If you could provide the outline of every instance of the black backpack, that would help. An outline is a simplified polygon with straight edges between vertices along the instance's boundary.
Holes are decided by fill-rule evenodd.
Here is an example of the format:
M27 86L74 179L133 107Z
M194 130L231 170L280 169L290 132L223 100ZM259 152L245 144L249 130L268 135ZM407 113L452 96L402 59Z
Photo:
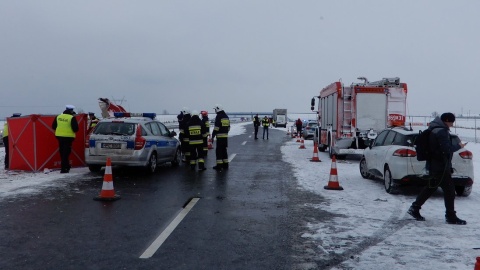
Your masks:
M417 155L416 156L418 161L424 161L431 160L432 158L432 152L430 149L429 145L429 141L430 135L433 129L437 128L441 128L439 127L435 127L432 129L428 129L428 128L422 131L419 131L419 135L416 138L414 143L414 147L416 151Z

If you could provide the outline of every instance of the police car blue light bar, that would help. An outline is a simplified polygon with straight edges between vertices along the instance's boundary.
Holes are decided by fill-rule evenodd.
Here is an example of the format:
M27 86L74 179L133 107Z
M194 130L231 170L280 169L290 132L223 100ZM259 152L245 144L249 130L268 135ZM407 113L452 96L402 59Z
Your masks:
M121 117L147 117L153 119L156 117L156 113L130 113L118 112L114 112L114 117L118 118Z

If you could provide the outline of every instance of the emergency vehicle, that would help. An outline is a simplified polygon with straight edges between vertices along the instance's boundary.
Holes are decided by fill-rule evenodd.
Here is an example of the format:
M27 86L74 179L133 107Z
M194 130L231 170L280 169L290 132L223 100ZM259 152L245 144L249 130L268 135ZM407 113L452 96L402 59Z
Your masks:
M335 82L322 89L320 95L311 99L311 110L314 111L315 105L315 98L319 98L317 115L318 127L314 139L318 144L319 151L324 152L328 147L330 158L334 155L339 159L343 159L349 154L362 154L364 149L368 146L371 140L375 139L378 133L387 127L404 125L406 117L407 84L400 82L400 78L384 78L378 81L370 82L364 77L358 77L364 82L354 83L346 87L341 81Z

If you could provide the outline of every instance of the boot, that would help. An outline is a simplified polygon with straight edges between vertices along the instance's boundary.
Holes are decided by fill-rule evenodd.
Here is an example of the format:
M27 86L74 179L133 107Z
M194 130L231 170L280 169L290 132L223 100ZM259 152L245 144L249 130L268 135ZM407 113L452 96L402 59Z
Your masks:
M218 164L212 168L215 170L220 171L222 170L222 164Z
M229 163L227 162L228 163L223 163L223 167L224 169L228 169L229 167Z
M193 172L194 170L195 172L196 166L195 164L191 164L190 167L190 168Z
M206 170L205 166L203 162L201 162L199 163L199 167L198 171L202 171Z
M447 212L445 216L446 218L446 222L447 224L460 225L465 225L468 223L464 220L460 219L456 216L456 212L454 211L452 212Z
M422 216L421 215L419 211L420 209L421 208L413 204L412 205L408 210L407 213L417 220L418 221L425 221L425 218Z

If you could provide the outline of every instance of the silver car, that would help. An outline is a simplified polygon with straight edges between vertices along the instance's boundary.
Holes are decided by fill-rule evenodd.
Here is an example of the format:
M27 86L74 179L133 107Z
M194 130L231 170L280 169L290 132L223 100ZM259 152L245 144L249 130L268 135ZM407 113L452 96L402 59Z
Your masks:
M370 179L378 178L383 179L385 189L387 193L398 193L399 187L403 185L414 184L426 185L428 173L425 168L426 161L418 161L416 157L416 152L413 143L418 135L418 130L397 127L395 128L388 128L379 133L379 134L365 150L360 162L360 172L363 178ZM472 190L472 186L474 181L473 153L464 148L455 152L452 159L453 172L452 177L455 185L455 189L458 196L469 196ZM452 144L457 144L461 141L457 135L451 134Z
M175 138L176 133L170 130L162 123L154 119L156 114L142 114L150 117L123 117L123 114L116 114L117 117L104 119L99 122L91 133L87 136L85 152L85 161L91 171L96 172L100 170L102 166L105 166L107 157L110 157L112 166L118 165L125 166L143 167L149 172L153 173L159 164L170 162L174 166L178 166L181 161L180 142Z

